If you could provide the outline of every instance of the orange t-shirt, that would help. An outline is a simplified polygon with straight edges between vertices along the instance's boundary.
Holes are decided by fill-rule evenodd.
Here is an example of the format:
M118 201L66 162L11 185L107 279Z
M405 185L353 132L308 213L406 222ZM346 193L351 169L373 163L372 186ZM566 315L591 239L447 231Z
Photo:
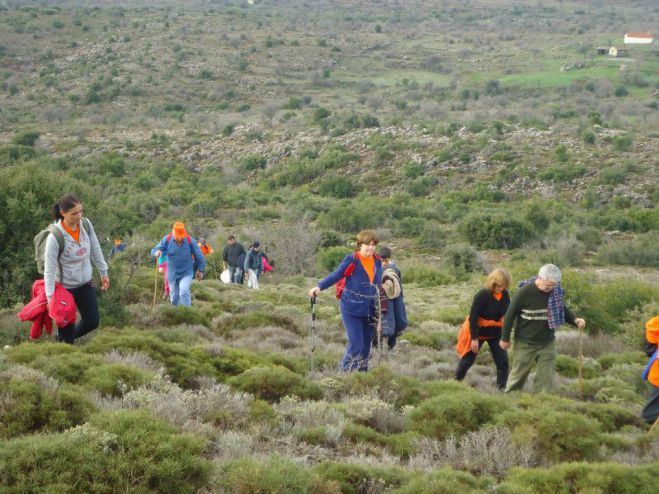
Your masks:
M68 228L66 224L62 220L61 224L64 230L78 243L79 243L80 229L78 225L75 230L72 230Z
M359 255L359 259L367 274L371 283L373 283L375 273L375 269L374 256L366 257Z
M492 292L493 295L496 300L499 301L502 299L503 293Z

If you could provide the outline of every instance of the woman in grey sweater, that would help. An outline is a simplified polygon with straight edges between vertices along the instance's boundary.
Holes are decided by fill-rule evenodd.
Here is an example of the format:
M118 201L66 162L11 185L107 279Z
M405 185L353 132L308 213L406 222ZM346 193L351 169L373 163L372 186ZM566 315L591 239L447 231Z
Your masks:
M58 340L71 344L76 339L97 328L99 324L98 302L93 284L92 262L101 275L102 290L109 289L108 267L104 259L98 239L90 221L82 216L83 207L80 199L72 194L66 194L53 207L53 217L57 229L48 236L46 243L44 265L44 275L46 294L49 302L55 290L55 283L59 282L73 295L80 317L78 322L58 329Z

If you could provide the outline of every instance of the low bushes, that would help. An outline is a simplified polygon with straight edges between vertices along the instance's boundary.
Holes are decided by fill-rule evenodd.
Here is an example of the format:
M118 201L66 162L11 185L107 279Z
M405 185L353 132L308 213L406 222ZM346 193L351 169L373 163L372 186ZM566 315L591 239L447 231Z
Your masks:
M583 463L574 463L559 465L549 469L526 469L516 468L512 470L506 481L497 489L498 493L507 494L528 493L543 494L570 494L580 492L600 492L610 494L651 494L656 492L656 473L659 463L655 462L651 464L639 466L629 466L612 463L595 464Z
M11 377L9 372L0 378L0 437L4 439L37 432L59 431L83 423L95 409L91 402L81 392L70 387L46 388L37 383L15 376Z
M267 493L314 494L338 494L342 491L337 483L307 468L274 455L265 462L250 458L245 458L229 462L220 466L220 471L214 484L215 492L248 493Z
M404 486L411 479L412 474L398 467L393 466L379 467L363 465L334 462L323 462L314 469L320 476L328 481L332 481L339 485L340 491L344 494L357 494L369 492L383 492L393 488Z
M273 367L254 367L247 370L240 375L229 379L228 383L243 391L251 393L259 398L270 401L276 401L285 396L290 395L294 395L304 399L320 399L322 396L322 390L317 384L313 383L281 366L275 366Z
M59 434L25 437L0 443L0 489L4 492L71 492L75 491L104 493L123 492L164 493L196 493L209 482L211 468L210 463L202 458L206 445L205 440L196 436L176 433L172 427L146 413L132 411L93 416L89 423Z
M485 476L481 477L476 477L468 473L447 468L443 468L430 474L415 477L412 481L398 489L387 491L393 494L452 494L460 492L468 492L472 494L483 494L492 492L493 479Z
M467 388L460 391L440 395L420 403L416 409L410 413L409 418L408 429L432 438L443 439L453 434L462 434L466 432L475 430L493 421L495 416L511 407L510 401L497 396L490 396L477 393Z

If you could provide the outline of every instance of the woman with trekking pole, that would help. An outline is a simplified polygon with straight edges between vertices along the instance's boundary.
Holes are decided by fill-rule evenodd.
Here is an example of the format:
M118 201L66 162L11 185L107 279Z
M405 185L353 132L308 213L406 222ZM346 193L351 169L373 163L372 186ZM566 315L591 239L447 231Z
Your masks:
M75 340L97 328L100 322L97 298L92 275L92 263L101 275L101 289L106 291L109 287L108 267L104 259L100 244L90 221L82 216L83 208L81 200L73 194L66 194L53 207L52 212L56 230L51 231L46 241L44 261L44 276L46 295L49 303L55 291L55 283L58 282L72 294L80 317L77 323L73 323L58 329L58 340L72 345Z
M340 308L342 320L347 336L347 343L341 366L344 371L367 371L371 342L380 322L380 294L382 271L381 259L374 253L379 240L375 230L362 230L357 236L357 251L345 257L336 270L322 280L307 293L312 300L319 292L337 284L337 296L340 300Z

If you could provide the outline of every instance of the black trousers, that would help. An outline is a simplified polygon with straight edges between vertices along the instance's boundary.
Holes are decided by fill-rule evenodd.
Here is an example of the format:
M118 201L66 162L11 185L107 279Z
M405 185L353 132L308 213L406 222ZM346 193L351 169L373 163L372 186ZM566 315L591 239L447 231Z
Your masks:
M497 389L505 389L508 377L509 370L508 357L507 352L499 346L500 338L493 338L486 340L479 340L479 350L485 341L487 341L497 369ZM470 351L459 360L455 373L456 380L463 380L467 373L474 363L477 355Z
M650 389L650 395L648 401L642 411L641 415L644 420L650 424L653 424L659 415L659 387L655 386L648 382L648 386Z
M98 327L100 321L99 316L98 303L94 286L92 281L76 288L68 290L73 296L80 316L76 323L68 325L62 328L58 328L58 339L69 344L73 344L76 339L92 331Z

